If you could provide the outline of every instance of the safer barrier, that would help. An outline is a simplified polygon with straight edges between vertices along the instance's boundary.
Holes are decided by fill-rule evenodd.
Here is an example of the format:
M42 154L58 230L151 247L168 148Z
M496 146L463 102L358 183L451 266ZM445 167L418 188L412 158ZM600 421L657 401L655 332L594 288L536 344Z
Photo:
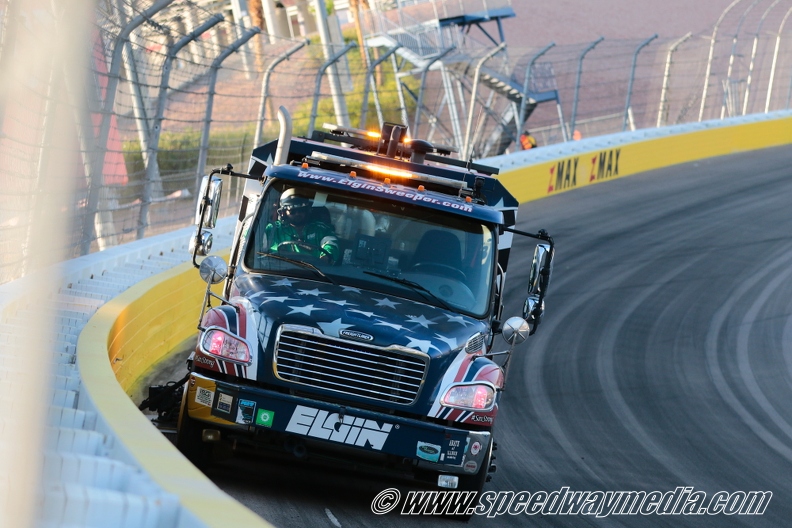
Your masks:
M205 287L191 263L186 263L137 284L101 307L88 323L80 335L77 346L77 359L86 394L108 428L116 433L119 444L164 491L178 496L183 509L179 525L223 527L231 526L266 527L270 525L223 492L183 457L165 437L155 430L147 418L140 413L127 394L134 384L155 364L176 348L178 344L196 333L197 311L201 304Z
M609 135L582 141L532 149L507 156L486 159L481 162L501 167L501 180L517 198L522 203L608 180L707 158L760 149L792 143L792 111L781 111L768 114L760 114L731 119Z
M77 353L84 387L108 429L112 430L128 454L167 492L177 495L193 526L265 526L264 521L227 497L184 459L140 414L123 390L145 373L153 360L158 359L192 333L203 289L196 272L185 264L144 281L105 304L88 323L80 336ZM792 143L792 112L785 112L608 136L529 151L484 161L502 167L501 178L522 203L600 182L695 160ZM179 524L186 526L184 516Z

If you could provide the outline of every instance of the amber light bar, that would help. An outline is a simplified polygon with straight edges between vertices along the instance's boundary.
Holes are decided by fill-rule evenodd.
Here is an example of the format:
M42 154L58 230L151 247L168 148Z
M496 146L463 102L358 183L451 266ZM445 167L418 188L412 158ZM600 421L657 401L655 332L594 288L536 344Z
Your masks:
M463 181L420 173L415 173L392 168L353 159L320 152L314 150L310 158L316 161L323 161L369 171L375 174L385 177L397 177L446 186L458 189L467 189L467 183Z

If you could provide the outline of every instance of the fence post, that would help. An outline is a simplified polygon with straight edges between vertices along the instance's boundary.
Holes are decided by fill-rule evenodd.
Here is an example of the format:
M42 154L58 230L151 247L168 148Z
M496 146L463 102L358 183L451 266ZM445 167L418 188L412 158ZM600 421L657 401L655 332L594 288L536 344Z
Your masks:
M309 44L309 40L306 39L299 42L272 61L266 70L263 77L259 107L253 148L258 147L262 141L264 122L266 110L266 101L269 96L269 84L271 75L275 67L305 46Z
M778 4L780 0L774 0L772 4L766 9L761 18L758 25L754 38L751 57L746 85L746 89L744 96L742 110L742 115L745 115L747 111L748 99L749 97L755 60L761 28L769 12Z
M312 108L309 123L307 136L310 138L315 128L315 121L317 116L318 102L321 86L321 81L324 74L328 67L335 63L349 51L357 46L357 43L353 42L349 42L342 50L328 58L324 64L320 68L316 77L316 83L314 95L312 103Z
M534 55L531 59L527 67L524 80L522 99L520 105L517 123L517 131L518 137L522 133L525 121L525 116L528 99L528 93L532 69L537 60L555 46L555 42L551 42L551 43Z
M317 23L325 57L330 66L329 83L337 121L341 126L350 126L349 117L345 99L341 85L338 70L334 64L343 54L339 55L336 59L330 62L333 46L330 30L327 21L327 13L325 0L313 0L316 13ZM344 54L348 51L345 47Z
M103 186L103 169L106 156L110 126L120 75L123 48L132 31L166 7L175 0L157 0L151 7L137 16L128 23L115 38L110 67L107 77L104 102L102 106L100 124L95 155L91 161L91 178L86 209L87 215L92 216L99 214L98 209L101 190ZM90 252L91 241L89 237L81 241L81 254L86 254ZM94 234L95 227L82 232ZM90 219L95 223L94 219Z
M721 109L720 119L724 119L731 94L731 78L739 33L750 11L758 4L760 0L755 0L746 10L741 17L738 24L733 37L731 51L727 73L724 83L725 85L724 96ZM737 111L735 104L735 108L732 108L731 112L736 115ZM736 101L733 100L735 103L739 101L739 96Z
M672 56L680 45L686 41L692 36L692 32L688 32L687 34L673 43L670 47L667 55L664 74L657 120L657 127L661 127L665 121L664 116L667 112L667 95L669 90L670 70L672 62Z
M634 122L631 118L632 111L631 106L631 98L634 81L635 72L637 65L637 59L641 50L659 36L655 34L641 43L636 49L633 56L627 94L622 131L625 131L627 127L628 121L630 122L631 130L635 130Z
M580 85L582 74L583 61L588 52L595 48L600 42L604 40L602 36L590 44L581 54L579 58L573 102L573 108L570 123L571 132L574 134L576 122Z
M246 30L242 37L238 39L222 52L219 56L215 58L210 67L210 75L208 91L208 98L201 138L197 171L196 172L196 182L195 191L196 201L198 198L198 190L200 187L200 182L205 170L208 154L210 129L217 75L223 61L261 31L258 27L254 27Z
M364 89L362 99L361 114L360 119L359 128L366 129L367 110L369 94L369 82L375 93L375 98L378 98L376 91L376 83L373 77L373 73L378 66L387 59L401 47L401 44L397 44L389 49L375 61L370 61L369 67L367 69L363 83ZM380 122L380 129L382 126L382 121L381 112L378 111L378 118Z
M475 69L474 80L471 92L471 99L466 126L464 145L461 158L467 160L472 154L471 149L470 138L472 127L473 116L478 86L480 78L480 72L483 64L506 47L506 43L503 42L482 57L478 62ZM417 111L420 112L420 106Z
M427 62L421 70L421 78L414 122L412 134L413 137L418 137L418 132L420 124L421 108L423 104L423 100L425 89L426 77L431 66L436 62L444 57L457 47L453 45L439 53L426 59Z
M710 39L710 45L703 90L698 121L701 122L703 118L707 94L709 86L709 80L711 73L712 64L717 33L719 27L725 17L736 4L737 4L742 0L734 0L721 14L714 26L712 35Z
M792 12L792 8L790 8L783 18L776 36L776 41L772 63L765 106L764 113L768 113L770 105L776 68L781 39L781 35L785 24L788 18Z
M224 15L217 13L202 24L170 46L163 64L159 90L156 105L156 109L150 133L149 148L149 154L146 160L146 174L136 236L138 240L145 236L145 229L149 226L148 215L153 194L159 199L162 192L162 185L158 162L159 144L161 135L170 77L172 69L176 56L185 46L194 41L210 28L224 20ZM156 185L159 191L154 193L151 188Z

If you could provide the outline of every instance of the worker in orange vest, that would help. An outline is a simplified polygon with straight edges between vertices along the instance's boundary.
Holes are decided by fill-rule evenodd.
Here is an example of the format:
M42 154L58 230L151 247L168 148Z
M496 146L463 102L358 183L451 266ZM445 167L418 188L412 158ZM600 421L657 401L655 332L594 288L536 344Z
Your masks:
M537 147L536 139L532 136L528 130L526 130L521 134L520 139L520 143L522 150L526 150Z

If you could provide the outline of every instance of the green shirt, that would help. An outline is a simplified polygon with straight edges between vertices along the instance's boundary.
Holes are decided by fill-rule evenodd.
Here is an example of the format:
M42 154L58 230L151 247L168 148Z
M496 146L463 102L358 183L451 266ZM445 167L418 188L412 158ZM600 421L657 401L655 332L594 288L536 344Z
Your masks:
M322 248L329 254L333 262L338 261L339 251L336 237L332 227L322 222L312 222L305 225L302 232L302 236L298 235L297 230L290 224L278 220L266 226L265 231L270 250L276 252L279 245L285 242L298 241L303 242L318 249L310 251L305 247L294 244L285 245L287 252L310 254L317 258L326 254L317 248Z

